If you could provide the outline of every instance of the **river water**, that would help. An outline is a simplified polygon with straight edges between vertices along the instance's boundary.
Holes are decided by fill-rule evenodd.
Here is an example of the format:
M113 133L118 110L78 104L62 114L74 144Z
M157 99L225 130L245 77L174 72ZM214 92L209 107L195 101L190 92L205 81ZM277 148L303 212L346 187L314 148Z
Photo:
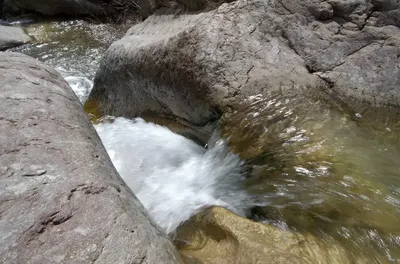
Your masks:
M312 233L322 239L333 238L346 248L354 263L361 256L371 260L371 263L386 263L400 258L400 139L399 120L395 118L382 119L380 114L375 116L367 111L353 112L347 108L329 106L324 102L307 100L298 96L292 98L284 95L278 95L273 98L264 98L257 96L250 98L244 107L223 120L224 126L224 136L230 138L232 148L254 166L245 188L251 194L256 195L260 201L270 204L253 208L252 219L284 227L301 232Z
M384 119L362 112L353 112L344 107L328 106L322 102L310 102L302 98L291 98L283 95L267 98L258 95L248 99L238 111L222 119L219 133L225 140L220 140L217 133L205 148L160 126L139 119L131 120L119 117L95 126L117 170L149 211L152 218L170 234L180 223L209 205L219 205L258 221L301 232L314 234L324 240L334 239L347 249L350 257L356 262L358 257L369 258L371 263L393 263L400 262L400 140L399 120L386 115ZM90 25L81 21L65 22L37 25L26 30L37 37L38 42L13 49L42 60L54 67L65 77L82 102L88 97L100 56L112 40L102 33L115 31L101 25Z
M145 121L139 118L131 120L120 117L111 122L100 124L95 126L116 168L125 181L141 201L155 221L169 233L175 231L179 224L187 220L193 215L205 208L214 205L223 206L245 217L253 198L241 187L245 178L242 172L243 163L238 156L231 153L223 140L212 142L207 150L192 141L174 133L168 129Z

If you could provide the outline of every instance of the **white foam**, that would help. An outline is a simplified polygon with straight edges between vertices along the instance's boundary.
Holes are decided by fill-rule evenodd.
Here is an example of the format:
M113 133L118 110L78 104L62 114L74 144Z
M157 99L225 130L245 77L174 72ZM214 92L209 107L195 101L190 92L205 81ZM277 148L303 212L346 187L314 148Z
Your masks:
M89 79L85 77L73 76L68 76L64 78L68 83L79 99L82 103L84 103L88 97L93 86L93 83Z
M127 184L137 196L149 212L154 221L160 225L167 233L173 232L181 223L208 206L215 205L223 206L239 214L245 214L245 201L251 198L241 190L240 183L243 179L241 172L242 161L228 150L223 140L218 140L207 150L188 139L176 134L165 128L139 119L131 120L123 118L116 118L114 122L96 125L97 130L116 168Z
M83 76L83 73L82 73L78 71L68 70L62 67L57 67L56 69L64 78L68 83L77 96L81 103L84 103L87 99L93 87L93 82L89 79L88 78Z

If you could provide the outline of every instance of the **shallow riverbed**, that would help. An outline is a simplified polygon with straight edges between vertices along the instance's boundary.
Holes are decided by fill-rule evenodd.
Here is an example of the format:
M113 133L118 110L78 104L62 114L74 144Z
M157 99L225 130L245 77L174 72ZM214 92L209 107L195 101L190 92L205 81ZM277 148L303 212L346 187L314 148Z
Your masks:
M373 115L362 112L352 112L347 107L329 106L322 102L276 95L275 98L252 97L235 113L225 116L221 121L221 135L229 141L231 147L242 159L230 153L221 142L207 150L167 130L139 120L133 121L119 119L114 123L97 126L109 153L122 176L148 208L153 218L170 233L178 224L203 208L212 205L221 205L255 220L315 235L326 241L336 240L347 249L350 257L356 261L360 256L370 259L372 263L380 263L400 261L400 132L399 119L390 115ZM94 25L81 21L42 23L28 27L27 32L36 37L37 42L14 49L44 61L58 70L70 84L82 102L87 98L101 55L113 39L110 34L118 38L119 30L105 25ZM134 177L132 171L136 173L139 177ZM161 206L153 201L160 201Z
M253 208L253 219L303 232L310 232L324 239L333 238L341 243L355 261L360 256L367 257L373 263L380 263L384 260L400 259L400 151L400 136L397 119L378 120L376 115L352 112L345 108L329 107L323 102L309 101L304 98L289 98L279 95L274 98L265 99L260 96L250 99L243 108L225 118L224 135L231 138L231 144L235 151L248 159L253 168L251 175L246 181L245 189L267 205Z

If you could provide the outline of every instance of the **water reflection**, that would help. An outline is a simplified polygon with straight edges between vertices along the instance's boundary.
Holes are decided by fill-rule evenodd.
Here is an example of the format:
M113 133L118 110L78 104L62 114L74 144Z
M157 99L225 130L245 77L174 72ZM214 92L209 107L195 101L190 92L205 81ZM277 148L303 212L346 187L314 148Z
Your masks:
M385 119L378 119L371 115L372 111L352 112L347 108L339 109L327 106L324 102L299 96L285 97L278 95L267 100L257 96L249 99L242 108L233 113L224 116L221 127L224 137L230 137L231 147L254 167L245 187L268 205L254 208L252 217L256 220L287 227L302 232L310 232L324 239L333 238L342 244L352 259L368 258L375 263L383 263L400 257L400 136L397 119L390 119L386 114Z

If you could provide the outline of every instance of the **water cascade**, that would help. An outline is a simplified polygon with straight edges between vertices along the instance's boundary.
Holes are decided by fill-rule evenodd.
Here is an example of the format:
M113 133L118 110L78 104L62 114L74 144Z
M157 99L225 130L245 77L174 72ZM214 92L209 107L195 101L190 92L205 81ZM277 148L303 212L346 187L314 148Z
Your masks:
M225 207L241 215L245 215L246 209L252 201L251 196L245 193L240 186L244 178L242 173L243 163L238 156L231 153L223 140L218 140L210 144L208 149L203 148L190 140L172 132L167 128L146 122L139 118L131 120L120 117L109 123L102 123L95 126L116 168L121 176L147 209L154 220L169 233L173 232L179 224L206 207L216 205Z

